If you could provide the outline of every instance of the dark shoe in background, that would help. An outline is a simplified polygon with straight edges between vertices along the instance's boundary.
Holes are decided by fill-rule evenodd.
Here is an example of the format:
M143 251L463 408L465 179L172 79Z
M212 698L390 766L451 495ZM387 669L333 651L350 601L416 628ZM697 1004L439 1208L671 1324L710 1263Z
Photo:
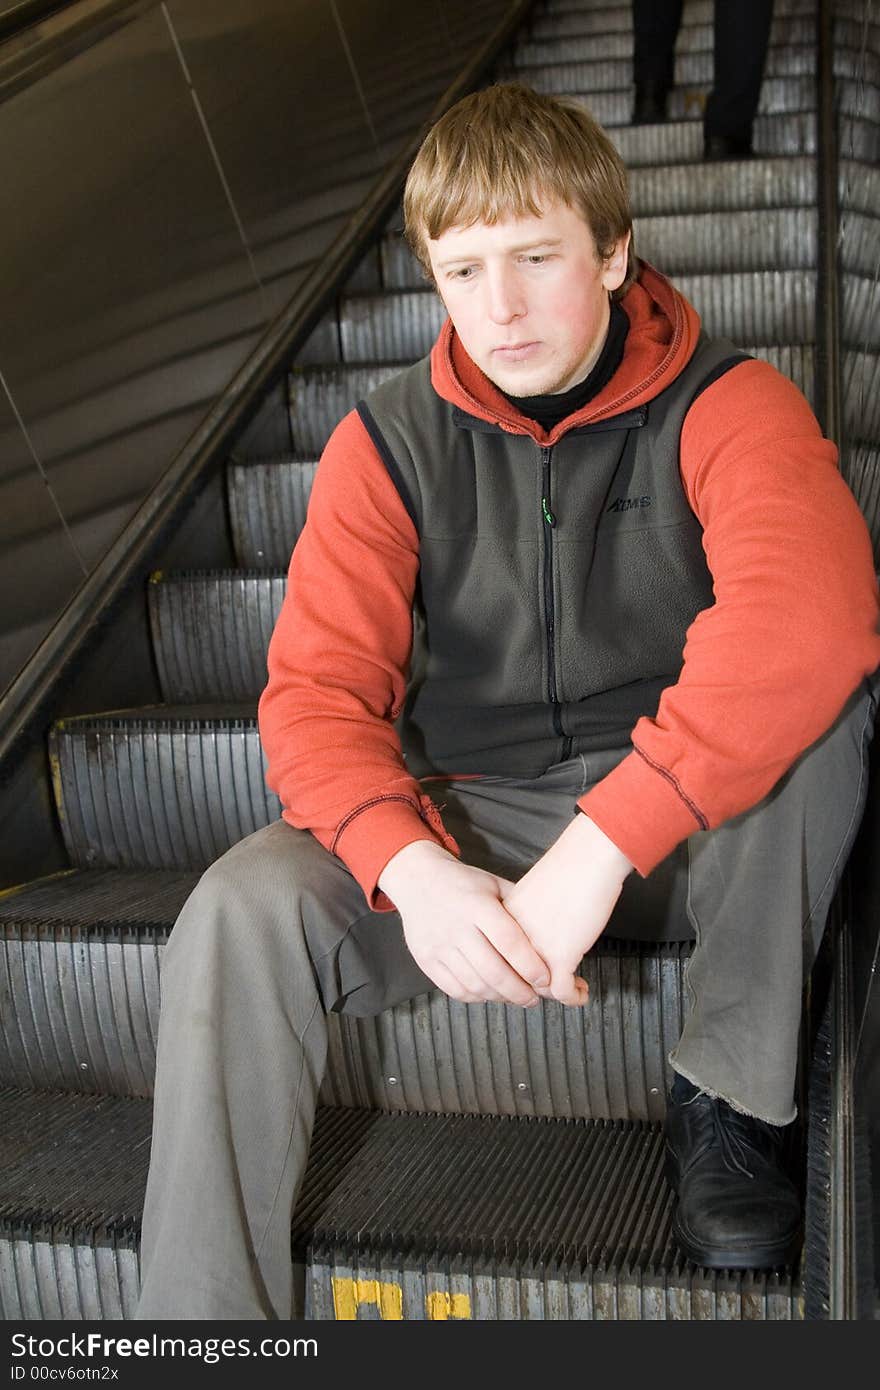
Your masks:
M668 1102L665 1127L667 1178L679 1197L672 1228L677 1242L688 1258L707 1268L771 1268L791 1262L801 1241L800 1195L787 1170L784 1151L791 1126L781 1128L735 1111L722 1100L710 1097L677 1074Z
M653 80L636 84L633 114L633 125L664 123L667 118L666 110L667 106L668 88L666 84Z
M751 131L733 135L704 133L704 160L724 160L748 158L753 155Z

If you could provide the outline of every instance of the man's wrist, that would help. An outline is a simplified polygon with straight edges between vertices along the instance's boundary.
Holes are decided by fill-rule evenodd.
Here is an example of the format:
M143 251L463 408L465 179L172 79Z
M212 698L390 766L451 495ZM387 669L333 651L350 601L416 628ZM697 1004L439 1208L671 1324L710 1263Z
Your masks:
M434 840L420 839L409 843L396 852L385 865L377 880L378 888L397 904L399 898L405 897L412 886L420 884L426 869L430 871L438 857L455 861L455 857Z
M573 817L572 821L556 842L565 852L593 866L601 865L622 882L634 868L632 862L586 813L582 812Z

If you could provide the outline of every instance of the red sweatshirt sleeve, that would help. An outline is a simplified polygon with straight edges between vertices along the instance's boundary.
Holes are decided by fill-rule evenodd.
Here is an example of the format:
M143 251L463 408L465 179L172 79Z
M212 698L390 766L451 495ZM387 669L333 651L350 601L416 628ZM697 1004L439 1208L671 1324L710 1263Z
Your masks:
M824 439L808 404L795 386L767 363L752 360L729 371L700 396L687 415L681 438L681 473L689 501L704 530L703 541L716 602L698 615L688 630L680 679L663 693L655 718L640 718L632 733L634 751L578 803L645 876L680 842L696 830L711 828L759 803L797 758L831 726L859 682L880 664L877 586L868 531L854 498L838 472L835 447Z
M369 906L385 911L393 906L377 887L377 880L390 858L408 843L426 838L458 853L433 804L407 770L393 722L404 702L412 638L412 603L418 564L418 534L356 413L349 414L334 431L316 471L306 523L291 557L287 593L268 650L268 683L259 703L259 731L268 760L267 783L280 796L288 824L309 830L345 863L364 890Z

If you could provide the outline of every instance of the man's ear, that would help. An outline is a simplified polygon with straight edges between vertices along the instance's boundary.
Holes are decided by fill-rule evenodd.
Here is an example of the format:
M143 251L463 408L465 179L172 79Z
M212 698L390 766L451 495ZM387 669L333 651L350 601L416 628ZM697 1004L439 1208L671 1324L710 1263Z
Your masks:
M610 255L604 262L602 278L603 287L610 292L620 288L626 277L628 262L628 255L631 233L627 232L616 244Z

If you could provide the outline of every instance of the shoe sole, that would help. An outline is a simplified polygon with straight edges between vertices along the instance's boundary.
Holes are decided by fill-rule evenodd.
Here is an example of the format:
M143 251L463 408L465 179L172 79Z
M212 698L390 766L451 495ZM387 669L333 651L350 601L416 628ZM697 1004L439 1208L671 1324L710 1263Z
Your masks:
M682 1224L676 1211L672 1224L673 1235L681 1251L691 1262L709 1269L769 1269L792 1265L802 1243L802 1235L800 1231L780 1241L764 1245L754 1245L746 1249L704 1245L695 1240ZM667 1149L665 1163L665 1172L668 1184L678 1198L678 1177L677 1166L671 1153Z

